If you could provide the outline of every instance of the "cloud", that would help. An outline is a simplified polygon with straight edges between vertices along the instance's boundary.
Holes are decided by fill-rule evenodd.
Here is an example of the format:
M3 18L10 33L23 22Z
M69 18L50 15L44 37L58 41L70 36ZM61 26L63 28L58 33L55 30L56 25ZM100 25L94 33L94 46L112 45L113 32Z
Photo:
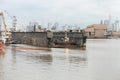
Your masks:
M26 25L30 22L28 21L37 21L41 23L42 22L48 23L49 22L59 22L61 24L80 24L82 26L86 26L90 24L99 23L100 20L102 19L106 19L109 14L110 14L115 17L119 17L120 11L118 8L120 7L120 2L119 0L113 1L115 0L103 0L105 1L99 0L65 0L5 0L1 2L0 3L0 9L2 10L6 10L12 15L16 15L18 19L18 22L20 22Z

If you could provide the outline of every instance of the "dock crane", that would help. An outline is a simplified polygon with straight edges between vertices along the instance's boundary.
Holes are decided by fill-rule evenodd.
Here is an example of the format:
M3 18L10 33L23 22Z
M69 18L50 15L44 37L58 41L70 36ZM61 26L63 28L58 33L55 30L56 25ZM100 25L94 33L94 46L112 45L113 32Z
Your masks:
M7 32L6 26L7 26L5 22L4 16L3 12L0 12L0 16L2 17L2 22L4 29L4 31L1 31L1 37L5 44L8 42L9 38L9 35L12 33Z
M12 32L15 32L16 31L16 27L17 21L16 16L11 16L5 9L4 11L12 20L12 24L13 28L12 26Z
M0 12L0 16L2 17L2 23L4 27L4 32L6 35L7 32L6 25L3 12Z

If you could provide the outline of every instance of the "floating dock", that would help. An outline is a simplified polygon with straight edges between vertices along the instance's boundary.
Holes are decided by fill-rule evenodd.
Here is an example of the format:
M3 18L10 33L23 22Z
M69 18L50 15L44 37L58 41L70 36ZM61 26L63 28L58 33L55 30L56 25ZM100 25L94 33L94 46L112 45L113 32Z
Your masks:
M86 34L81 31L82 32L52 32L48 31L50 32L12 32L12 38L13 42L12 43L22 44L26 44L35 46L44 47L59 48L74 48L85 47L86 42L86 38L88 38L84 35Z

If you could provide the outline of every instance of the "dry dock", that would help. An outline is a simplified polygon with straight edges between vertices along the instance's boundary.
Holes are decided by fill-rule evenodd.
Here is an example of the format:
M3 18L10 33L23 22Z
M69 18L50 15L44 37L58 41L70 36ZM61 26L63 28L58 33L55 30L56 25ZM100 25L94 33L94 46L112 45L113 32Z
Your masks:
M12 36L13 40L17 43L26 44L35 46L44 47L65 47L63 48L69 47L67 48L73 47L77 48L78 46L78 48L84 46L86 42L86 37L83 32L12 32Z

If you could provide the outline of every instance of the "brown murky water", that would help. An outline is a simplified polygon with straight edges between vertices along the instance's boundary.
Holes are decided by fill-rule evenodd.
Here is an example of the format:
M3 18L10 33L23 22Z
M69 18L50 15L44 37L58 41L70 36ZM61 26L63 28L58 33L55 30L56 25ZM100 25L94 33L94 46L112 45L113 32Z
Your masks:
M14 45L7 46L5 50L0 52L0 80L120 80L120 41L119 39L105 40L99 40L95 39L97 40L87 40L87 44L86 50L80 50L68 49L56 48L58 49L52 48L51 51L39 50L12 50L11 47L21 47L25 45Z

